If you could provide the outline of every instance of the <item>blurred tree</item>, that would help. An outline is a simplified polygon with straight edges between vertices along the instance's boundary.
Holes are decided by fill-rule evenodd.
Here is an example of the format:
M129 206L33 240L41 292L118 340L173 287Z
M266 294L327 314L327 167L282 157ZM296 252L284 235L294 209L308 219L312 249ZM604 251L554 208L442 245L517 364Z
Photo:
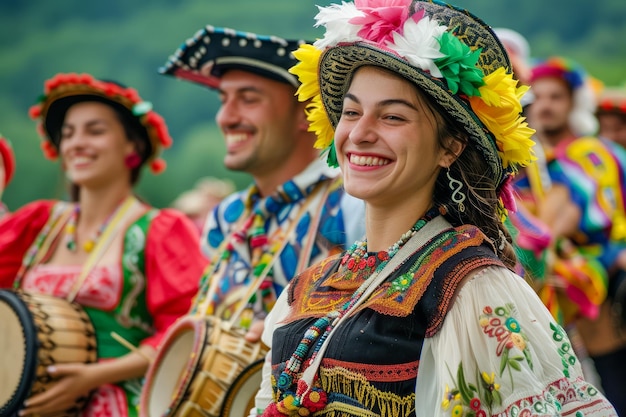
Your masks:
M17 166L15 178L4 195L5 202L13 210L29 201L40 198L57 198L65 196L65 184L59 166L44 159L39 149L39 140L34 123L27 118L28 109L42 92L43 81L58 72L89 72L98 77L113 79L134 87L165 117L174 141L173 147L164 153L169 169L157 177L145 171L139 187L140 194L158 207L165 206L202 176L231 177L240 188L248 184L249 176L228 172L222 165L224 149L221 134L214 124L214 117L218 104L216 93L195 85L159 75L157 71L182 42L206 24L231 27L252 32L313 40L322 34L313 24L317 7L340 1L274 0L262 3L254 0L230 0L226 2L214 0L109 0L105 2L88 2L80 0L57 0L53 2L42 0L0 0L0 132L12 140L16 152ZM626 42L626 3L622 0L603 0L590 5L577 0L528 0L521 2L482 0L458 0L452 3L468 8L492 26L509 27L528 37L534 56L565 55L578 61L592 74L610 86L626 82Z

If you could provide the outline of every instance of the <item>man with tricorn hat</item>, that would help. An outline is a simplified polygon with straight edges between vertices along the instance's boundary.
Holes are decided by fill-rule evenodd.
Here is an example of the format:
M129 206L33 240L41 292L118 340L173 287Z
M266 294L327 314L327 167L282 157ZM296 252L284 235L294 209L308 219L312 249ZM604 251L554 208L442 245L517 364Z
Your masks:
M306 103L300 103L294 95L300 82L287 70L297 62L291 53L304 41L290 40L207 26L180 47L160 71L165 74L197 83L218 92L221 104L215 119L226 140L225 166L231 170L247 172L254 178L251 186L226 198L209 216L202 237L203 250L212 260L210 271L204 276L194 311L231 319L242 302L248 305L236 325L246 328L253 322L258 323L271 308L277 296L293 276L311 263L340 250L363 234L362 221L364 207L361 202L344 194L338 171L327 166L314 147L315 134L310 132L305 113ZM260 287L250 300L240 298L255 283ZM258 332L251 331L246 337L259 339ZM211 286L214 290L207 298L207 292Z

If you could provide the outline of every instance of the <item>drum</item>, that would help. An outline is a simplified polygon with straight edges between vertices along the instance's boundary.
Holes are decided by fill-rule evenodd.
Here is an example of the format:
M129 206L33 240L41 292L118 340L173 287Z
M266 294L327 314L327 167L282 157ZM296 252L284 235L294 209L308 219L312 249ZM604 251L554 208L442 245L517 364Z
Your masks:
M90 319L80 306L60 298L47 295L28 293L20 291L0 290L0 382L0 416L14 416L22 406L25 400L31 396L46 391L54 382L45 369L51 365L65 363L94 363L97 359L95 332ZM54 417L76 416L86 404L89 398L81 398L69 409L62 413L55 413Z
M169 330L155 360L148 371L140 402L140 417L245 417L254 405L254 397L260 386L262 375L261 368L268 349L262 342L252 343L246 341L242 329L228 329L225 322L213 317L186 316L174 324Z

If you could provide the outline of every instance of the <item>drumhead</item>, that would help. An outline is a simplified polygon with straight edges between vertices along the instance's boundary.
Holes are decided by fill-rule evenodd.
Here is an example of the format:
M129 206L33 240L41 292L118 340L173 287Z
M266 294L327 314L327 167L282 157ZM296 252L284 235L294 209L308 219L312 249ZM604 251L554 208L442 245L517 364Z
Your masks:
M34 381L36 377L38 346L37 330L32 316L26 304L15 292L8 290L0 290L0 382L0 416L11 416L19 410L29 395Z
M226 393L219 417L247 417L251 409L255 407L255 396L260 387L262 379L262 372L263 364L265 359L259 359L248 366L241 372L233 382Z
M142 394L140 411L142 415L147 415L151 417L159 417L169 415L175 415L183 400L184 395L192 381L198 368L198 364L201 358L207 335L206 322L183 318L173 325L148 372L145 385Z

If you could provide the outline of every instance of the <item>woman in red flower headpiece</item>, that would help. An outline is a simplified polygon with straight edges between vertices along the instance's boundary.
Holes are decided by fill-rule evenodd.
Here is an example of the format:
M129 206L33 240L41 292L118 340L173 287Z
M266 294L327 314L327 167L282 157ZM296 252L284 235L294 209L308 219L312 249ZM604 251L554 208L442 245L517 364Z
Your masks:
M43 99L30 110L31 117L40 121L44 153L49 159L60 158L64 172L71 184L72 202L38 201L29 204L0 220L0 288L10 288L28 294L46 294L77 303L85 310L95 330L97 361L92 363L71 363L53 364L38 370L56 382L43 392L36 390L21 400L19 415L51 415L75 406L77 399L92 394L81 414L87 416L134 416L143 376L158 344L168 327L188 310L202 272L207 262L201 253L193 224L182 213L169 209L157 210L135 197L133 191L142 168L147 165L155 172L162 171L166 165L158 157L160 150L170 146L171 141L164 121L136 91L113 82L98 80L87 74L59 74L46 82Z

